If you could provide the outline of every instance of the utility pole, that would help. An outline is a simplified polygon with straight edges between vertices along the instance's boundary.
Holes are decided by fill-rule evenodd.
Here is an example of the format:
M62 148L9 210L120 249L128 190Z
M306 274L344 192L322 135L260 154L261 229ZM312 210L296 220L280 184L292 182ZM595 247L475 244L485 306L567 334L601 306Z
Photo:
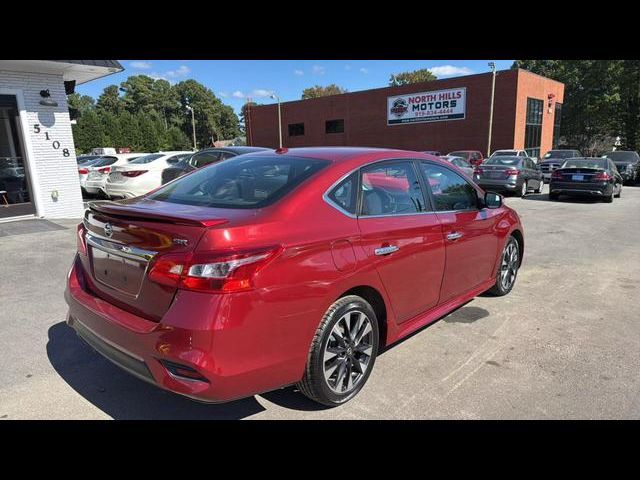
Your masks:
M193 145L194 151L197 151L196 138L195 123L194 110L190 105L186 105L187 110L191 111L192 125Z
M488 65L492 70L493 75L492 78L492 87L491 96L490 113L489 120L488 139L487 156L488 158L491 154L492 130L492 126L494 106L495 83L496 79L496 66L494 61L488 63Z
M276 99L278 103L278 119L279 141L279 148L283 148L282 139L282 133L281 112L281 103L280 99L277 95L273 94L271 96L272 99Z

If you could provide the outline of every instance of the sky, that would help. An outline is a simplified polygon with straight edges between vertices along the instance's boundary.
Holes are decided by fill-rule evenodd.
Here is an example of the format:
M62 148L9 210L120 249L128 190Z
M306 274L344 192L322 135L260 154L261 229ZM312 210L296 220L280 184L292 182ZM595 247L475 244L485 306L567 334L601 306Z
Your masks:
M439 78L443 78L489 72L488 60L208 60L119 60L125 71L78 86L75 92L97 98L106 86L118 84L131 75L144 74L154 78L163 78L173 83L192 78L208 87L226 104L232 106L237 114L248 98L258 103L271 103L270 95L275 92L282 101L300 100L303 89L316 85L325 86L333 83L352 92L387 86L391 74L428 68ZM510 68L514 60L495 60L497 69L502 70Z

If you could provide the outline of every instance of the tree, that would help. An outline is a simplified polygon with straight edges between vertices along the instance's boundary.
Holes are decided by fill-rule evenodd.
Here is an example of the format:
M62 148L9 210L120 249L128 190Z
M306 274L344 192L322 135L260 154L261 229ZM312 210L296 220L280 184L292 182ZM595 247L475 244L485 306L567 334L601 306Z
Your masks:
M348 92L347 90L340 87L335 84L331 84L325 87L317 85L304 89L302 95L301 99L308 99L340 94Z
M120 89L123 93L123 99L125 108L130 112L135 114L141 111L148 112L155 107L154 103L156 99L156 95L153 88L154 83L154 79L145 75L128 76L127 80L120 84Z
M417 83L432 81L438 79L432 72L427 69L420 69L414 71L398 73L390 75L389 86L398 86Z
M600 144L603 138L614 137L620 132L626 108L621 102L621 81L623 66L622 61L610 60L516 60L511 68L522 68L561 82L565 84L565 92L563 104L560 135L564 138L566 143L579 149L589 150L594 144L594 138L600 139L596 143Z
M81 115L87 111L95 108L95 101L92 97L85 95L80 95L76 93L72 93L67 98L68 106L79 111Z
M124 111L124 103L119 93L118 87L115 85L110 85L104 89L102 94L99 97L95 108L111 114L118 115Z

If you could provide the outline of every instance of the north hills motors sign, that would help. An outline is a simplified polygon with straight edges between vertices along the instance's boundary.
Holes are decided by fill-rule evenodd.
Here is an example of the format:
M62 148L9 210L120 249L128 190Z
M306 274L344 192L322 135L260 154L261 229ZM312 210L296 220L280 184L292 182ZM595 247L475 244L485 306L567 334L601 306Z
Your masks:
M402 95L387 98L387 125L465 119L466 87Z

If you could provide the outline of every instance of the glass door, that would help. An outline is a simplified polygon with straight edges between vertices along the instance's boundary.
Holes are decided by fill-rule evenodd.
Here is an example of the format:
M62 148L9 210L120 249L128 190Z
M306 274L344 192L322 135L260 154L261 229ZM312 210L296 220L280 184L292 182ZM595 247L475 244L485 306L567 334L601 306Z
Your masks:
M17 216L35 214L35 208L31 191L29 172L26 166L20 132L20 121L15 95L0 95L0 219Z

